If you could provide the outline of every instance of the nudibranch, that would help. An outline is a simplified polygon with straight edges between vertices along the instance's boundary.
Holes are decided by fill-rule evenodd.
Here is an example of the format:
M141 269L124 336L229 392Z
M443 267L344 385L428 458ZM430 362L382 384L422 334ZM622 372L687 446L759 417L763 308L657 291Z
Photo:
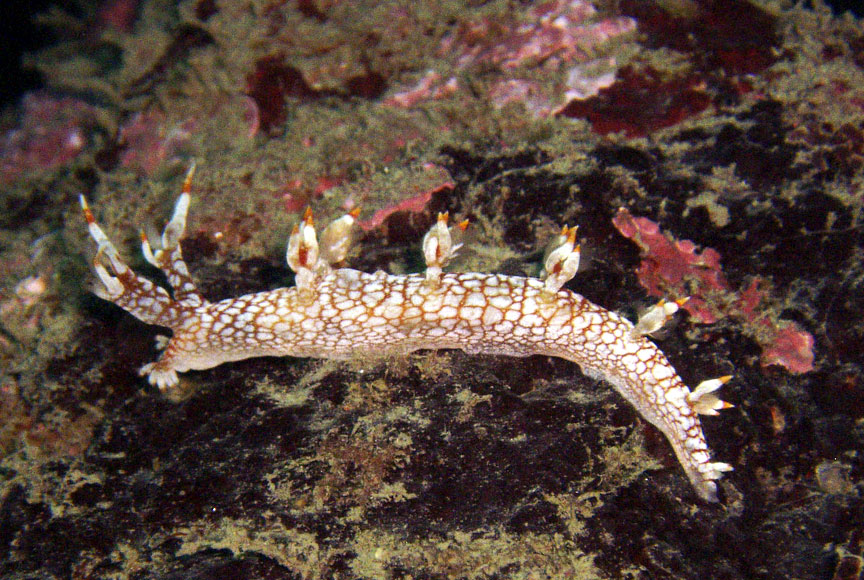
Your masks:
M691 392L662 352L648 337L673 315L681 303L663 301L644 314L636 324L562 287L577 273L580 255L575 228L565 228L546 258L544 279L477 273L444 273L444 269L459 248L446 214L441 214L422 242L427 270L423 274L392 275L379 271L373 274L336 266L347 257L356 211L337 219L324 230L319 242L309 210L288 239L287 262L296 274L296 287L271 290L210 303L197 291L183 259L180 246L189 206L193 165L156 252L142 233L144 258L166 274L172 293L133 273L97 223L83 195L81 201L90 234L98 246L93 268L102 284L95 292L146 323L171 329L172 338L160 341L164 351L158 360L139 369L161 391L177 385L179 372L212 368L226 362L261 356L284 356L344 359L364 354L407 353L421 349L457 349L476 354L497 354L521 357L537 354L558 357L577 363L588 377L606 380L648 421L664 433L699 497L717 502L716 480L732 468L729 464L712 461L699 418L730 406L713 393L729 380L728 376L704 381Z

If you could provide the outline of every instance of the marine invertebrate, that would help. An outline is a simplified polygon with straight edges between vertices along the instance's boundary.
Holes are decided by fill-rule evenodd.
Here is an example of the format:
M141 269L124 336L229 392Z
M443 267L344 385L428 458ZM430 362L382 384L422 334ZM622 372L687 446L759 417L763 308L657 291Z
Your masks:
M461 245L454 242L447 214L441 214L423 240L426 273L395 276L380 271L373 274L336 267L347 255L356 213L349 213L325 228L319 242L309 210L288 239L287 262L296 274L296 286L210 303L196 290L182 257L180 243L190 202L191 170L155 253L145 236L141 241L146 260L164 271L174 295L135 274L123 261L118 252L96 222L84 198L80 198L91 235L99 247L93 266L103 286L96 293L147 323L170 328L173 332L160 359L139 371L163 391L177 384L179 372L212 368L222 363L258 356L289 356L345 359L359 354L406 353L421 349L461 349L467 352L524 356L539 354L563 358L578 363L587 375L606 380L666 436L697 493L706 500L717 501L715 481L732 468L724 463L712 462L698 414L713 415L728 405L712 394L731 377L706 380L690 392L662 352L647 338L678 310L679 303L661 301L635 324L561 287L577 273L580 255L575 228L564 228L545 260L545 279L477 273L447 274L443 270Z
M30 172L40 173L53 171L69 163L85 150L88 143L88 137L98 126L98 110L82 100L69 97L54 97L45 92L32 92L24 95L21 105L20 123L16 128L0 131L0 183L7 184Z

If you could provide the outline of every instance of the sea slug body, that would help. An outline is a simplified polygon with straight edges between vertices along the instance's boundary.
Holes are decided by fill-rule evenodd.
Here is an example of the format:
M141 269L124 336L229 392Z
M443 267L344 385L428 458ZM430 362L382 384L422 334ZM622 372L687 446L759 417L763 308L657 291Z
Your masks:
M678 302L660 302L635 324L562 287L575 275L580 260L575 228L563 228L559 242L545 260L546 279L476 273L443 273L444 268L457 250L446 213L440 216L422 242L427 268L425 273L399 276L333 267L346 258L356 213L341 217L324 230L319 243L310 212L289 236L287 261L296 274L296 286L210 303L196 289L183 260L179 243L185 228L193 166L156 252L142 235L142 249L148 261L165 272L173 294L132 272L95 220L83 196L81 200L91 236L99 244L93 267L102 284L97 293L146 323L170 328L173 333L158 361L145 365L140 372L163 391L178 384L178 372L207 369L226 362L261 356L287 356L344 359L361 354L407 353L420 349L461 349L467 352L524 356L538 354L563 358L577 363L587 375L608 381L645 419L663 431L700 498L717 502L716 480L732 468L726 463L712 462L698 414L712 415L730 406L713 395L730 377L706 380L691 392L664 355L648 338L678 309Z

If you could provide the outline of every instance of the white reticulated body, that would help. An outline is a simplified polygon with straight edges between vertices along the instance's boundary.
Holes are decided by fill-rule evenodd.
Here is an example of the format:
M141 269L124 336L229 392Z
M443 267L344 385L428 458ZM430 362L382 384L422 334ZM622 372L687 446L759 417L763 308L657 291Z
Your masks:
M712 462L698 415L711 414L729 406L712 393L730 378L708 379L691 392L661 351L646 337L677 309L656 307L637 325L561 287L574 276L580 256L574 228L564 228L561 243L548 255L546 280L481 273L446 274L442 270L460 245L452 243L445 213L441 215L424 241L427 272L401 276L331 267L345 257L351 222L346 218L330 230L321 253L309 211L289 239L287 260L297 273L296 286L210 303L197 292L183 260L179 243L185 225L190 175L162 241L163 247L154 253L144 240L146 259L165 272L174 295L136 275L122 260L82 200L91 235L100 246L94 267L103 285L100 295L147 323L168 327L174 332L160 359L140 369L161 390L177 384L178 372L207 369L223 363L258 356L290 356L343 359L358 355L404 353L420 349L461 349L467 352L524 356L536 354L559 357L578 363L587 375L608 381L642 416L665 434L696 491L706 500L716 501L716 480L732 468L724 463Z

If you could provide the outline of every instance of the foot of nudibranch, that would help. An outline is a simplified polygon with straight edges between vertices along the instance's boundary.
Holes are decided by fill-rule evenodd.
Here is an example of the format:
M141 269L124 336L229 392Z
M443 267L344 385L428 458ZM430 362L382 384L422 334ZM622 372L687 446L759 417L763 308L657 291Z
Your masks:
M709 462L704 464L700 465L700 472L704 478L709 484L705 490L701 490L697 487L700 495L705 499L712 502L717 502L717 487L715 482L723 477L725 473L735 470L731 465L723 462Z
M139 376L146 377L150 384L157 387L161 391L165 391L176 386L179 382L178 373L174 365L176 354L177 342L172 343L172 338L164 335L157 335L155 345L157 350L163 351L160 357L157 361L143 365L138 372Z
M150 384L156 386L160 391L164 391L168 389L176 386L179 382L177 371L168 364L161 363L161 360L153 363L149 363L143 366L139 370L139 376L145 376Z

